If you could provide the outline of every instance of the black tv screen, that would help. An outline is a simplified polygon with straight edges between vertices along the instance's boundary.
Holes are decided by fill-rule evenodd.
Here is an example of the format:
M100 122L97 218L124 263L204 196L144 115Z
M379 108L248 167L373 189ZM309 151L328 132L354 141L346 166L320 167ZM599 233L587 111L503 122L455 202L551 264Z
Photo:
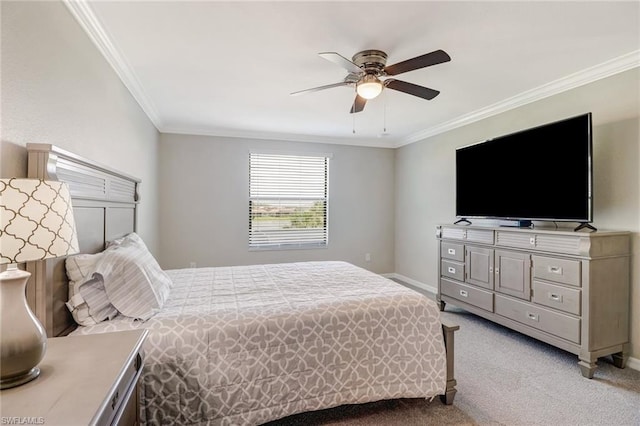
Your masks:
M460 218L476 218L592 222L592 133L591 112L578 116L546 124L457 149L456 154L456 215Z

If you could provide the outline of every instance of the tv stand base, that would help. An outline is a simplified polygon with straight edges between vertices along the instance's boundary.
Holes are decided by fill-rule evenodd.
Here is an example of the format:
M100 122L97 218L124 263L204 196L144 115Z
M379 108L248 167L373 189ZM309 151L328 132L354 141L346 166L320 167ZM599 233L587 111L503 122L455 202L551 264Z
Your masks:
M468 220L465 218L461 218L454 222L454 226L455 225L462 223L466 223L467 225L471 225L472 223Z
M576 232L580 230L585 228L589 229L593 232L597 232L597 228L596 228L590 224L585 222L582 223L580 223L574 230L574 232Z

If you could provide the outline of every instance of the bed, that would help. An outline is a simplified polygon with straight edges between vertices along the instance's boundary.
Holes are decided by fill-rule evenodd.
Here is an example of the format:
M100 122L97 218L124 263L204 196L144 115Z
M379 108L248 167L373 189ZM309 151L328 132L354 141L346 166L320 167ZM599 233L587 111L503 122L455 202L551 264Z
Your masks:
M378 275L345 262L308 262L173 270L165 271L172 283L170 292L161 310L144 322L120 315L94 325L77 327L65 305L69 295L64 258L27 264L33 275L27 291L28 301L50 336L97 333L142 328L150 330L145 346L146 359L139 390L142 421L151 424L259 424L297 413L356 403L398 398L430 398L439 395L445 403L451 404L456 393L453 372L453 333L458 327L441 323L436 303L424 296ZM50 145L29 144L29 177L63 180L69 184L74 206L80 246L82 253L99 253L108 242L135 233L139 180Z

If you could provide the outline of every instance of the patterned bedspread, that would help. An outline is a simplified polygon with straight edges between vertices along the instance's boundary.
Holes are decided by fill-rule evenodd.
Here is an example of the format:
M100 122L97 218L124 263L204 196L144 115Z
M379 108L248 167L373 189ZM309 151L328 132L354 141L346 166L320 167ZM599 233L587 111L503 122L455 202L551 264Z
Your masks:
M259 424L300 412L316 410L346 404L405 397L430 397L444 393L446 381L446 361L438 308L430 299L385 278L345 262L303 262L297 263L172 270L167 271L174 284L163 310L144 323L121 317L89 327L79 327L73 334L99 333L136 328L147 328L150 333L145 344L146 358L141 385L142 421L151 424Z

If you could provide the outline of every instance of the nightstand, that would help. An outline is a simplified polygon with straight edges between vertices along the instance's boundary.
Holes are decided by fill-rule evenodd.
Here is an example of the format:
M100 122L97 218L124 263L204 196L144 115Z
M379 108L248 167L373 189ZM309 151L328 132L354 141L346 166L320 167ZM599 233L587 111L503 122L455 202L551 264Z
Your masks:
M3 423L8 419L28 420L33 424L60 425L134 425L139 424L137 383L141 373L144 360L143 343L148 333L145 329L120 332L52 338L48 339L45 357L39 365L41 372L38 378L22 386L0 391L0 411Z

